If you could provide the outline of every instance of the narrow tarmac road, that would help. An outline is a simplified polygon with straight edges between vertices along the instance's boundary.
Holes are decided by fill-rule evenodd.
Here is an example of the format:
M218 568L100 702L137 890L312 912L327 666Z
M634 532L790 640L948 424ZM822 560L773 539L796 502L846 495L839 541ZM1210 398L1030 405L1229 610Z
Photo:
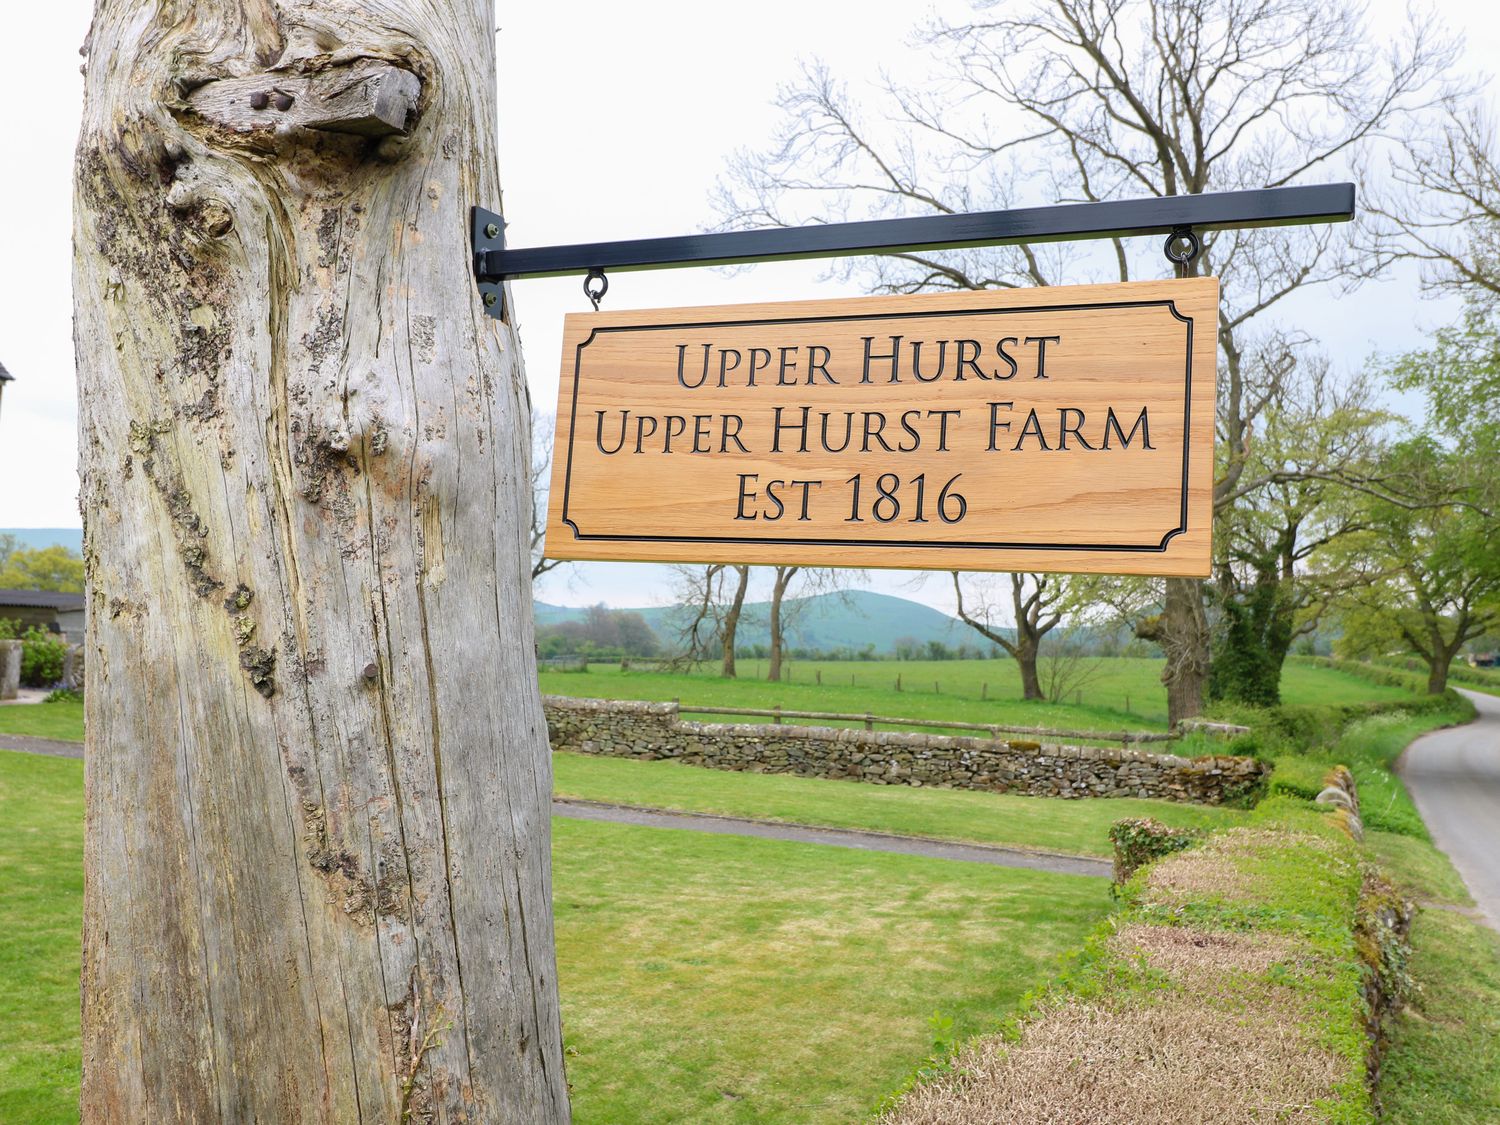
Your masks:
M1464 690L1479 712L1475 723L1431 733L1413 742L1396 765L1437 844L1453 861L1490 926L1500 931L1500 697Z
M1112 875L1112 862L1107 859L920 838L862 830L830 828L699 813L688 813L555 797L552 810L555 816L653 827L780 840L1038 870L1055 873L1105 877Z

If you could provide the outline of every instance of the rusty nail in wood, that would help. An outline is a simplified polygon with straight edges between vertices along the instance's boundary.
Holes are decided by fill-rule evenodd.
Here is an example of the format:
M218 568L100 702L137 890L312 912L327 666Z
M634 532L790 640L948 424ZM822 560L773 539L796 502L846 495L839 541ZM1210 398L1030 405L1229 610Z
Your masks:
M249 103L252 109L259 110L265 109L269 100L268 93L258 91L251 94L249 98Z
M285 93L278 92L272 100L276 109L280 111L285 111L291 108L294 100L291 96Z
M363 671L363 676L365 680L373 682L378 676L378 666L373 662L366 665Z

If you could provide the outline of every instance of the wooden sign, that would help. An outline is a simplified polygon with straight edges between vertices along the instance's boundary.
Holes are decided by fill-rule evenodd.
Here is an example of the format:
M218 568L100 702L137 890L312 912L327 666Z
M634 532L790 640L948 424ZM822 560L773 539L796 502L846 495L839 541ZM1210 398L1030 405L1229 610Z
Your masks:
M566 320L546 552L550 558L1203 576L1209 573L1218 281L1209 279L571 315Z

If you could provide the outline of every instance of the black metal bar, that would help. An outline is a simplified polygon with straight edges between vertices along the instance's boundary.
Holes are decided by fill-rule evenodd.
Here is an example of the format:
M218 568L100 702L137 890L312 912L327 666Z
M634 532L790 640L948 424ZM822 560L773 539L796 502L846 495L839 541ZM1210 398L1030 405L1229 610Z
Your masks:
M1166 234L1184 226L1197 231L1349 221L1355 212L1355 185L1343 183L1029 208L972 214L942 215L547 247L475 249L476 275L481 282L575 274L597 269L620 271L950 249L1013 244ZM483 211L488 221L501 222L500 216Z

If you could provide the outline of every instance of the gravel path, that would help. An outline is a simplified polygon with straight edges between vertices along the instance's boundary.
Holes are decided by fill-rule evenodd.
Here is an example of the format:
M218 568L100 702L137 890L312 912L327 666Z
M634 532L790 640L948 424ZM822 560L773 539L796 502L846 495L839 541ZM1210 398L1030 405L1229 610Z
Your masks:
M1432 732L1412 742L1396 765L1438 846L1452 859L1489 924L1500 930L1500 697L1464 691L1479 712L1477 720L1465 726Z
M1112 874L1111 861L1096 858L974 844L955 843L860 830L827 828L756 820L711 814L689 813L571 799L556 799L553 803L553 815L575 819L791 841L1036 870L1062 874L1108 877ZM0 733L0 749L82 759L84 744Z

